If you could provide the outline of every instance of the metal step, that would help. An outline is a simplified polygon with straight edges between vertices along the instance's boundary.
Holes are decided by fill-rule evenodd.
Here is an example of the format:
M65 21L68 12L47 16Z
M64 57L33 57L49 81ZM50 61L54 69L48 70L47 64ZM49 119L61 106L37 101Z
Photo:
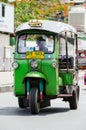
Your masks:
M60 98L67 97L71 97L73 95L71 94L58 94L57 97Z

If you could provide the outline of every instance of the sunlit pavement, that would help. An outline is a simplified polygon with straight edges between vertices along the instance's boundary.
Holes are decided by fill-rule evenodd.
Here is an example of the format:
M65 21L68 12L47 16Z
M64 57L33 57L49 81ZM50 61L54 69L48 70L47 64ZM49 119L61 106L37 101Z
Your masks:
M84 85L84 75L86 72L86 70L79 70L79 84L80 88L86 88L86 85Z

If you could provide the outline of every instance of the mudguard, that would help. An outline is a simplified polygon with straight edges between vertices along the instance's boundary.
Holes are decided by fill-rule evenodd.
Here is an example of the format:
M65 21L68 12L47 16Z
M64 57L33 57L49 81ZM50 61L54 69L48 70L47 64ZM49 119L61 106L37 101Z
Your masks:
M29 77L30 78L41 78L47 81L47 78L43 73L35 71L33 71L28 73L27 73L24 78L24 79Z

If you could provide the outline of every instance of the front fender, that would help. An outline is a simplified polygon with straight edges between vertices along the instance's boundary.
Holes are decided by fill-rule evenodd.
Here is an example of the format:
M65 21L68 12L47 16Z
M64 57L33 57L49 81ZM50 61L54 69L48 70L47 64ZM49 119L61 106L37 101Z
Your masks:
M29 78L41 78L47 81L47 78L43 73L35 71L34 71L27 73L24 78L24 79Z

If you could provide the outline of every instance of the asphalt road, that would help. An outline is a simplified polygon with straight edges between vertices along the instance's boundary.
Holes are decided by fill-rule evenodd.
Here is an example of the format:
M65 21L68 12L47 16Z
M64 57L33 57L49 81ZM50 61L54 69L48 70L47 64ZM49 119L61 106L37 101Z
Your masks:
M80 91L80 96L79 105L77 110L70 110L69 108L69 104L64 102L60 99L58 99L52 100L51 105L52 106L41 110L39 114L37 115L31 115L30 110L28 109L21 109L19 108L17 103L17 99L13 94L12 92L6 93L0 93L0 130L86 130L86 94L86 86L83 85L83 73L80 77L79 82L81 84Z

